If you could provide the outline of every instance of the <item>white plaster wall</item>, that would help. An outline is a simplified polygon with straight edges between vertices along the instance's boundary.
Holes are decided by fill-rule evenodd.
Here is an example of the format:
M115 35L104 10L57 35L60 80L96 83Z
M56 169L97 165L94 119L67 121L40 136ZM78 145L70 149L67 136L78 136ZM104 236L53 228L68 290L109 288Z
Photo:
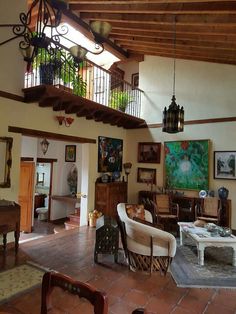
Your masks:
M132 62L128 62L124 64L122 63L119 64L119 68L123 70L124 72L125 70L125 73L124 80L130 83L131 85L132 79L132 74L140 72L139 71L139 62L135 61L130 61Z
M235 116L236 112L235 100L236 98L236 66L230 65L184 60L176 59L176 96L177 104L184 107L185 113L185 120L214 118L223 117ZM144 92L142 100L142 117L149 123L160 123L162 120L162 114L164 107L170 105L173 92L173 60L170 58L166 58L149 56L145 56L144 62L140 62L139 68L140 72L139 86ZM150 115L150 110L154 113Z

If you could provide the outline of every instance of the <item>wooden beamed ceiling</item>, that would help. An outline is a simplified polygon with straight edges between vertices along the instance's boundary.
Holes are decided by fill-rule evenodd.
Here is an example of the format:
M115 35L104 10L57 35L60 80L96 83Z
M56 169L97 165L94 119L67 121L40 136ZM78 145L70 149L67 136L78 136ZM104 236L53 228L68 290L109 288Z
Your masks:
M148 0L127 0L123 1L103 0L68 0L69 10L73 11L83 21L88 24L92 21L97 20L107 21L111 23L112 29L109 39L116 45L127 51L129 56L138 55L148 55L161 56L174 58L174 18L176 21L176 58L231 64L236 64L236 0L226 1L214 0L181 0L158 0L154 1Z

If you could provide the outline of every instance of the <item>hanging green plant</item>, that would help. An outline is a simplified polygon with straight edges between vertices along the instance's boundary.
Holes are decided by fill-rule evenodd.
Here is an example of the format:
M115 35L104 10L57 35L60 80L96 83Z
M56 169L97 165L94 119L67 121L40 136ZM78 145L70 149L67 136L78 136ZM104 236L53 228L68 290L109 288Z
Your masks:
M115 90L117 91L112 91L110 101L110 107L114 109L119 110L123 112L125 112L127 107L129 103L133 101L133 98L128 91L119 91Z

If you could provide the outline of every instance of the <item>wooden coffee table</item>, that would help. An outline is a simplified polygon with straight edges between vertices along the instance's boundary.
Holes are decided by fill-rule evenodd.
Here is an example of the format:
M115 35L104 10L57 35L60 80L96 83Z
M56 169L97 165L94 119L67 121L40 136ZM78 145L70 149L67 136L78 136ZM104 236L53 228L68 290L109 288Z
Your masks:
M196 245L197 246L198 254L198 261L199 265L203 266L204 264L204 251L206 247L232 247L233 251L232 265L236 267L236 236L232 235L228 237L214 236L214 237L204 228L196 227L192 224L194 223L184 222L178 222L180 233L180 245L184 245L184 239L187 237L192 239Z

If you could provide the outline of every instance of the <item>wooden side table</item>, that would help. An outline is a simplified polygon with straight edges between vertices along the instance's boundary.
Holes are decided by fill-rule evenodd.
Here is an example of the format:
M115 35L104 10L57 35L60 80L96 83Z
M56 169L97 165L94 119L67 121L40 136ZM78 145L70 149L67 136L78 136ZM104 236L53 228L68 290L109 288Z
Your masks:
M114 256L114 260L117 264L118 260L119 238L119 230L118 225L115 219L109 216L101 216L101 217L97 219L96 226L96 239L94 253L94 259L95 263L98 263L98 254L113 254Z

